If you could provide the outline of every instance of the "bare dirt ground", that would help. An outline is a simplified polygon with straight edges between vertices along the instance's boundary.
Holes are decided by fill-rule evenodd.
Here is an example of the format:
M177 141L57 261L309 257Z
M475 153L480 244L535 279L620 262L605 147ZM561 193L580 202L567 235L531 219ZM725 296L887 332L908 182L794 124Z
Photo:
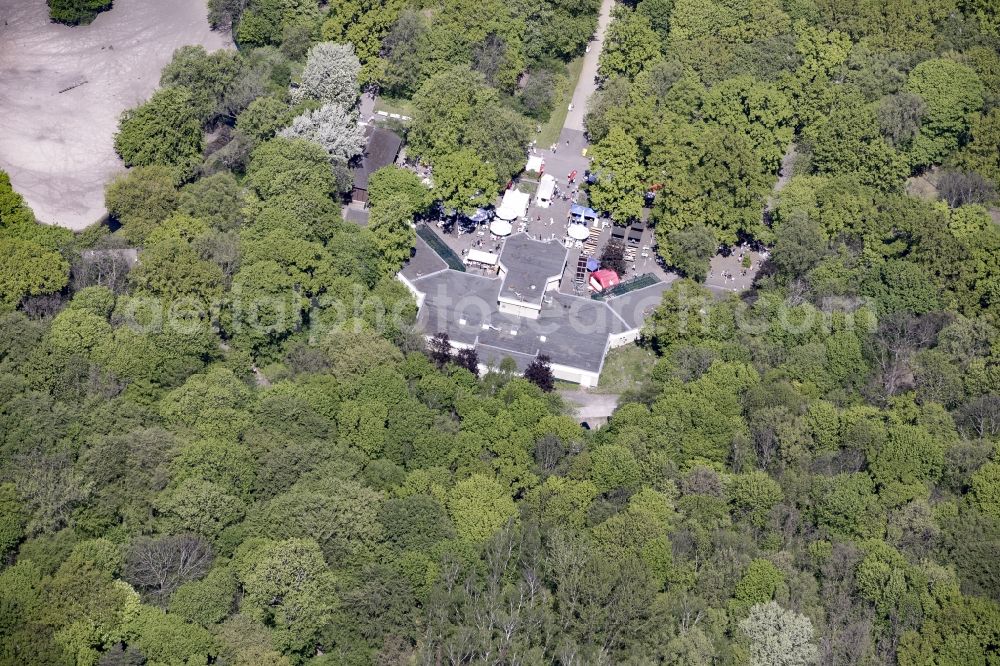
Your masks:
M69 27L49 22L45 0L0 0L0 167L9 173L15 189L22 193L41 221L79 230L101 219L106 212L103 203L104 185L124 168L113 149L113 138L121 112L145 100L157 88L160 72L178 46L200 44L211 50L233 46L229 34L211 31L206 20L206 0L115 0L112 10L100 14L89 26Z
M905 186L905 191L911 196L930 201L936 200L939 196L937 186L939 175L937 167L933 167L926 172L918 176L913 176L907 179Z

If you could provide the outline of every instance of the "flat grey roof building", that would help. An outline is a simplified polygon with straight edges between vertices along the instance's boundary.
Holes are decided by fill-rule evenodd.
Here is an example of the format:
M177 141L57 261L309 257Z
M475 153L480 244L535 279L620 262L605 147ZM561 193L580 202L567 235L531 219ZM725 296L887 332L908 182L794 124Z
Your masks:
M500 253L500 275L454 271L418 236L414 255L397 276L414 293L419 306L418 325L427 337L446 332L453 345L476 348L482 370L498 367L503 358L512 358L521 372L539 355L548 356L556 378L596 387L608 349L636 340L646 315L659 301L668 284L660 283L604 300L596 300L559 291L558 284L565 266L567 251L560 243L534 241L522 233L507 238ZM531 292L534 305L517 298L518 307L510 307L505 294L508 289Z
M411 280L445 269L447 265L427 244L423 239L417 236L415 242L415 250L409 261L405 264L401 271L402 275Z
M500 255L500 266L504 276L504 282L500 296L504 298L530 304L536 308L541 306L543 293L552 281L561 278L566 262L568 251L558 242L545 242L533 240L523 232L507 238Z
M676 275L668 275L669 281L664 281L611 298L606 301L609 307L631 328L637 328L641 327L646 318L661 302L663 293L669 288Z
M417 301L423 300L418 315L418 324L427 335L447 333L451 341L469 346L475 345L484 324L489 324L497 309L497 297L501 279L446 269L438 272L411 280L412 285L421 294Z
M539 318L535 319L498 312L490 319L490 328L482 330L478 339L480 344L529 356L547 355L553 363L599 374L607 351L609 336L622 334L630 329L605 303L555 292L550 294L553 302L544 304Z

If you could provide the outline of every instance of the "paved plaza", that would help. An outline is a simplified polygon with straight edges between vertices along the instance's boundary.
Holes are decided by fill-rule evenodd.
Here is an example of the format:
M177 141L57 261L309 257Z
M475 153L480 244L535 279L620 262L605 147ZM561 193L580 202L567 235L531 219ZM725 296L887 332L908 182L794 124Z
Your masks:
M542 157L544 164L544 173L552 175L556 180L557 191L568 198L556 195L548 207L541 207L533 195L525 218L515 223L515 232L523 231L536 240L564 242L567 235L570 208L575 203L588 206L587 195L578 187L590 165L590 160L585 154L588 144L584 132L573 129L563 129L558 145L550 146L533 146L530 153ZM488 224L483 224L474 233L462 233L460 225L454 225L447 234L443 222L434 229L457 255L464 257L471 248L499 254L504 239L490 235ZM652 228L646 226L638 243L625 243L635 250L635 262L629 262L629 270L621 276L623 281L647 273L653 274L662 281L669 282L676 278L676 274L664 271L655 260L655 241ZM575 243L569 247L567 266L560 288L564 293L581 295L574 281L576 264L583 248ZM607 218L600 221L600 235L596 243L595 258L599 258L601 251L610 239L613 226ZM537 187L537 181L522 176L518 188L533 193ZM576 171L575 184L568 183L568 177Z
M704 284L717 295L723 295L729 292L742 292L750 288L760 269L762 262L766 260L768 254L750 250L744 246L735 246L728 256L716 255L710 262L709 274ZM743 267L743 257L750 257L750 267Z

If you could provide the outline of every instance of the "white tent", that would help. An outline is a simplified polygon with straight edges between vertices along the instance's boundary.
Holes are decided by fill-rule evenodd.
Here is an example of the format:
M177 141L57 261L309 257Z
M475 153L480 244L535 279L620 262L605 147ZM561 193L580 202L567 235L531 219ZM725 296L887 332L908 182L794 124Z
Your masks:
M475 263L494 266L499 262L499 256L495 254L476 249L470 249L467 255L466 260L467 263Z
M537 155L533 155L528 158L525 170L528 172L543 173L544 169L544 162L542 157Z
M498 236L508 236L512 231L512 225L508 222L497 217L491 222L490 229L491 233Z
M549 207L554 193L556 181L554 177L550 174L546 174L541 177L538 189L536 195L536 201L538 206L545 208Z
M519 191L515 189L510 189L505 192L500 205L496 211L496 217L503 220L511 221L515 220L519 217L526 215L530 200L530 195Z
M589 235L589 231L586 225L576 224L569 224L568 235L575 240L583 240L587 239Z

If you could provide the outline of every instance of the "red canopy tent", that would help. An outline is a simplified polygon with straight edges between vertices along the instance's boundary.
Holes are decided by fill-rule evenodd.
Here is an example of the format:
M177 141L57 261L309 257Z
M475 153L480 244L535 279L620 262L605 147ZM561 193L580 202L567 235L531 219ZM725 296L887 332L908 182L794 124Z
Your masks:
M590 277L590 286L593 291L598 292L604 291L617 285L621 282L618 275L615 271L608 269L601 269L592 273Z

